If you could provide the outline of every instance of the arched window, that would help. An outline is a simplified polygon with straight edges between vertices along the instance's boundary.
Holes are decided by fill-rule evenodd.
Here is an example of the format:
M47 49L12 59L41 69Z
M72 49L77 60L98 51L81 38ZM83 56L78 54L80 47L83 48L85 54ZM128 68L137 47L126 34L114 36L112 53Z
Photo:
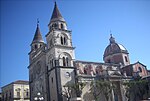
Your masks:
M67 38L65 36L61 36L60 39L61 46L62 45L67 45Z
M61 29L64 29L64 25L62 23L61 25Z
M127 56L125 56L125 61L128 62Z
M61 35L61 43L63 46L63 37Z
M20 98L20 91L17 91L17 97Z
M66 66L65 56L64 58L63 56L63 66Z
M53 78L52 76L51 81L53 84Z
M53 23L50 27L50 30L53 30L54 29L54 25Z
M69 66L69 60L67 56L66 59L66 66Z
M64 45L66 45L66 38L64 36Z
M61 54L60 53L58 60L57 59L58 64L57 62L58 66L60 62L60 66L67 66L68 67L69 66L70 67L72 63L72 61L71 63L72 59L71 55L65 52Z
M54 23L52 26L53 29L54 25Z
M37 45L35 45L35 49L37 49Z
M25 89L27 90L24 90L24 96L25 98L29 98L29 89Z
M69 66L70 64L69 58L67 57L63 57L63 66Z
M142 72L142 68L140 67L138 67L139 72Z
M87 72L85 68L84 70L84 74L87 74Z
M11 93L10 91L9 98L11 98Z

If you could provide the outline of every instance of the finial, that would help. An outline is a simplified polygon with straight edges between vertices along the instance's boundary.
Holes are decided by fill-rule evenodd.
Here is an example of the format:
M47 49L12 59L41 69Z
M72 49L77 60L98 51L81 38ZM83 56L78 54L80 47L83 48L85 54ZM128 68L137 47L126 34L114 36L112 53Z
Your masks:
M110 37L112 37L112 34L110 34Z
M110 29L110 37L112 37L112 33Z
M110 42L111 43L115 43L115 39L112 34L110 29L110 40L109 38Z
M37 18L37 26L39 26L39 18Z

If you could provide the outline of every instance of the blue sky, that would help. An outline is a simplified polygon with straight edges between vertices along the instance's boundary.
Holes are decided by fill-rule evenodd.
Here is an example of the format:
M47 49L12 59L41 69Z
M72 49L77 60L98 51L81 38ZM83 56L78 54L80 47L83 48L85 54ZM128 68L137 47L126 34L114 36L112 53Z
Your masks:
M150 68L150 62L149 57L150 47L149 43L150 33L150 0L57 0L57 4L61 13L65 19L68 25L68 27L72 32L73 45L77 48L75 50L76 60L82 60L99 62L103 62L103 54L106 47L109 43L110 29L117 42L122 44L125 46L129 53L131 64L139 61L146 65L149 70ZM46 35L48 31L48 24L50 20L54 5L53 0L1 0L0 3L0 42L0 87L5 85L16 80L28 80L28 72L29 58L28 54L30 50L30 44L32 41L36 29L37 17L40 21L40 29L42 33L44 40Z

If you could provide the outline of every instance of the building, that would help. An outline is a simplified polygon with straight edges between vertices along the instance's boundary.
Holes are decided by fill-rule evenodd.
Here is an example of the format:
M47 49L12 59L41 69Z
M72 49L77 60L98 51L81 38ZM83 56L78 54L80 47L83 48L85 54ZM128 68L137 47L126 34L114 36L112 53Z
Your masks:
M3 87L2 88L2 101L30 101L30 97L29 86L29 82L27 81L20 80L13 82Z
M43 40L40 30L39 24L38 22L34 37L31 44L31 50L29 53L29 67L28 65L29 73L29 81L31 96L30 100L33 101L35 97L39 92L44 99L44 101L66 101L70 97L75 100L79 99L83 101L91 101L95 99L91 92L91 82L99 79L108 80L112 82L116 85L117 89L112 91L109 97L109 101L125 101L126 99L124 92L125 92L123 88L122 81L127 79L125 77L129 76L129 78L132 78L134 72L140 71L140 76L147 76L146 70L146 66L138 62L138 63L134 64L130 64L129 54L126 48L122 45L116 42L114 37L111 35L109 40L110 42L106 48L103 57L105 63L97 62L93 62L78 60L76 60L74 52L75 48L72 44L72 33L67 27L67 23L61 14L57 6L56 1L54 8L50 21L48 25L49 30L46 36L46 44ZM82 89L82 93L79 95L75 90L69 90L69 88L64 88L69 84L75 84L80 82L86 83L85 87ZM139 66L138 70L132 71L129 70L130 67L134 68L136 64ZM101 99L106 100L103 94L101 94Z
M134 77L138 76L143 77L148 75L148 71L145 65L141 63L139 61L133 64L128 65L122 68L122 69L126 74L128 76L134 76Z

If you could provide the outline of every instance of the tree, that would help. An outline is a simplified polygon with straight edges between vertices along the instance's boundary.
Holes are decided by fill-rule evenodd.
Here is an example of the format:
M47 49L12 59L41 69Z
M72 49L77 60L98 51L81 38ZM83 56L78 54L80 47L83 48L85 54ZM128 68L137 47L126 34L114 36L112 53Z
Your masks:
M115 89L115 85L110 81L98 80L94 81L91 83L91 86L93 94L95 100L98 100L100 96L100 94L103 94L105 97L107 101L109 100L109 96L111 96L113 88L114 89Z
M148 84L149 86L148 81L144 80L131 80L133 81L128 81L123 83L125 87L126 91L126 96L128 99L128 101L134 101L132 100L136 101L139 100L148 99L148 96L150 96L149 93L150 88L149 88Z
M62 90L62 94L65 98L66 96L67 101L70 101L71 97L71 93L72 89L71 90L71 85L65 85L63 86L64 90Z
M77 97L80 97L82 93L83 88L84 88L86 84L87 83L80 82L76 83L73 87L73 88L76 92Z
M70 83L63 86L64 90L62 91L62 95L67 98L67 101L70 101L71 97L72 97L74 92L76 92L77 97L81 96L82 92L82 90L85 86L87 84L80 82L76 83Z

